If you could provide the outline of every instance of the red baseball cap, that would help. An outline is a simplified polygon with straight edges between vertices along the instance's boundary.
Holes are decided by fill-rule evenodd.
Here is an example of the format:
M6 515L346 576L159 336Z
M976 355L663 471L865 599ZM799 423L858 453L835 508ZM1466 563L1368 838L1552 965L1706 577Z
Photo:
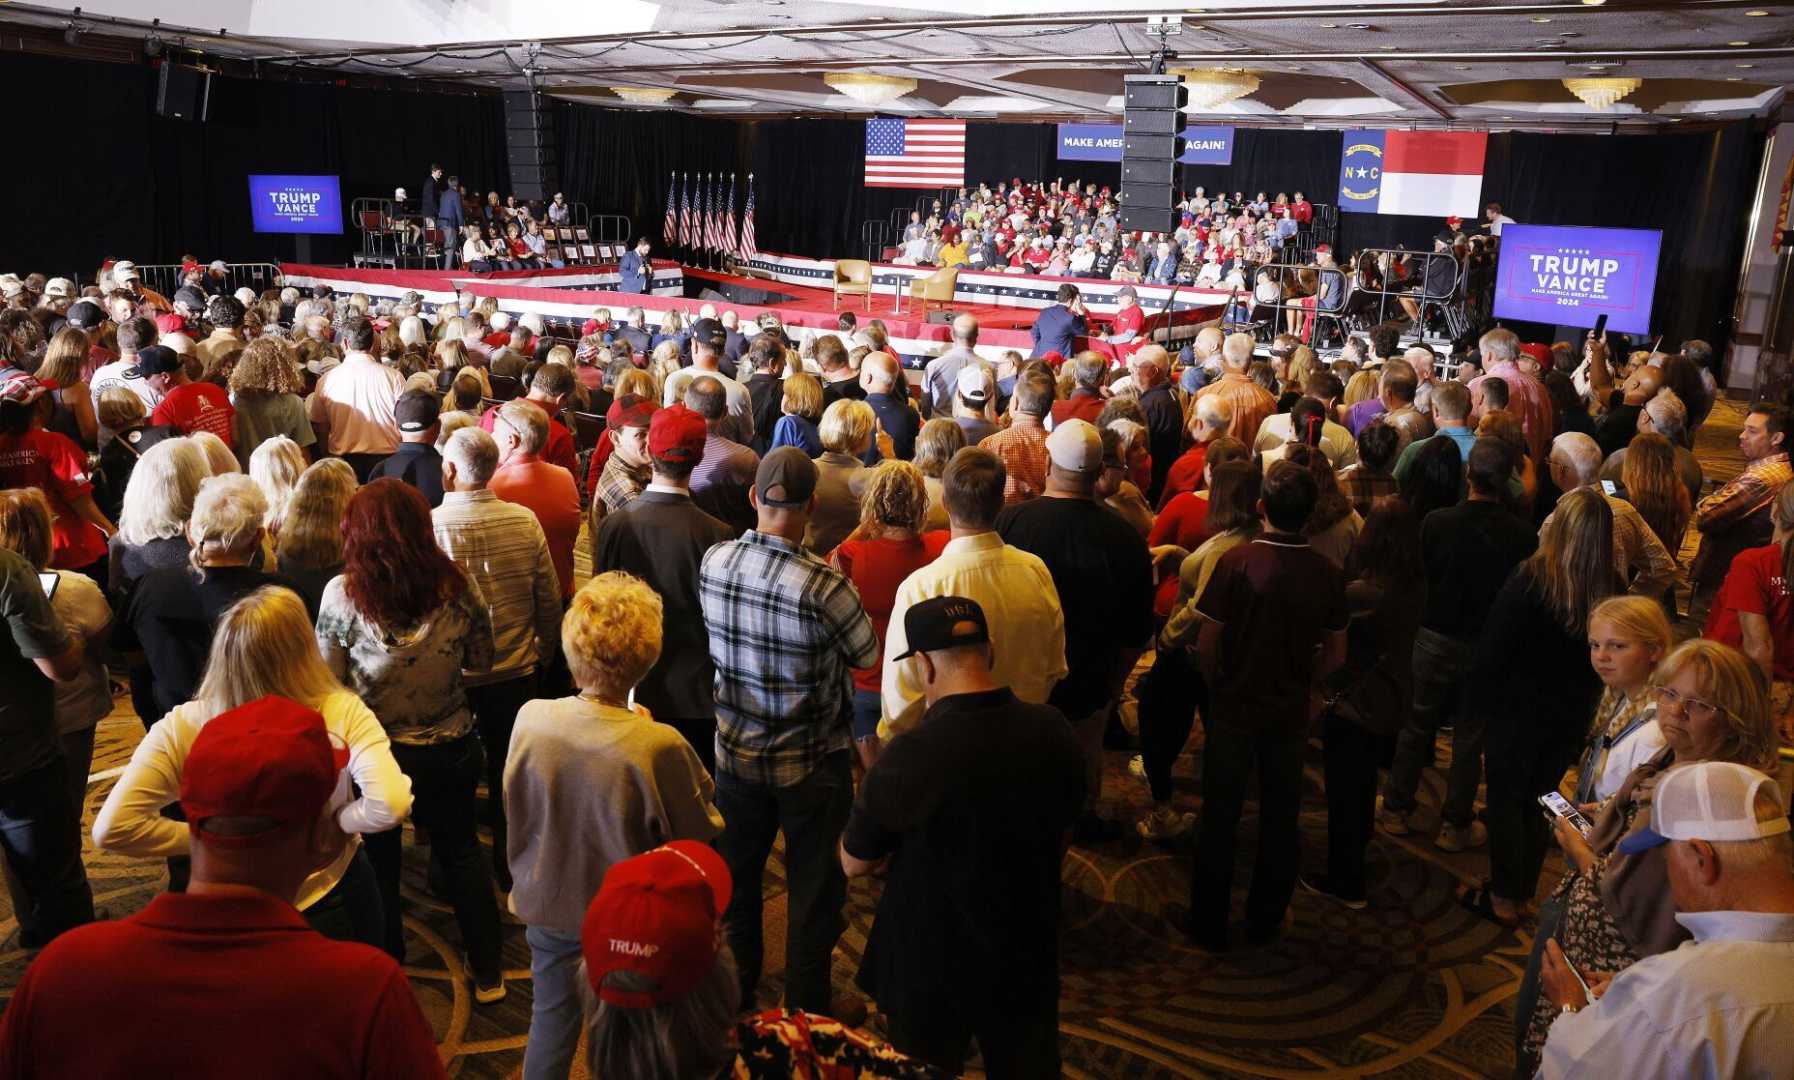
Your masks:
M680 998L701 982L714 968L721 941L720 921L732 894L732 882L726 863L714 849L696 841L678 840L617 863L609 869L582 922L581 941L591 987L602 1001L624 1008L646 1008ZM607 975L624 970L655 982L653 990L631 991L604 985Z
M257 847L276 837L283 829L315 822L338 789L340 775L348 760L347 748L328 734L322 714L292 700L270 695L223 713L204 725L195 739L182 769L181 802L194 837L225 847ZM251 834L221 835L207 831L206 821L218 817L271 819L278 827Z
M625 394L614 401L607 412L606 421L606 428L613 431L625 427L651 427L653 417L656 411L653 400L645 396L634 394Z
M695 463L702 458L707 432L706 423L702 415L679 402L654 413L649 426L649 447L651 456L674 464Z
M155 324L160 334L180 333L185 331L185 321L179 314L165 313L155 318Z
M1520 352L1534 359L1544 371L1552 371L1554 364L1554 357L1549 346L1538 343L1526 343L1519 346Z

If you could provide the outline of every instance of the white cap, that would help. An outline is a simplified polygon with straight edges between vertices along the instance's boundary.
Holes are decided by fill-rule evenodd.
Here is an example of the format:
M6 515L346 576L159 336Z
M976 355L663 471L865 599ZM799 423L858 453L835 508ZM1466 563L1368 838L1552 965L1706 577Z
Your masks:
M408 198L406 189L403 187L399 187L395 189L395 198L401 200Z
M136 280L139 276L135 264L127 260L120 260L115 262L111 270L114 282L121 282L127 280Z
M176 332L161 335L156 343L167 347L182 357L190 357L194 355L195 345L191 337L184 333Z
M989 369L979 362L962 367L957 377L957 392L965 399L976 404L983 404L988 400L994 387L994 379Z
M495 331L503 331L509 329L511 325L511 316L507 313L500 311L492 314L488 321L488 325Z
M45 285L43 292L44 297L59 298L72 298L75 294L74 284L67 278L57 277L49 280Z
M1073 473L1093 473L1102 467L1103 453L1101 436L1095 426L1082 419L1071 419L1056 426L1046 439L1046 445L1052 464L1057 467Z
M1790 826L1782 793L1773 778L1744 765L1727 762L1703 762L1672 769L1658 781L1652 797L1650 826L1626 836L1617 847L1630 855L1670 841L1703 840L1711 842L1742 842L1788 833ZM1753 808L1758 792L1766 789L1778 808L1770 820L1759 820Z
M16 276L9 275L5 278L0 280L0 295L11 297L27 291L24 283Z
M248 287L241 287L233 294L236 299L247 307L255 304L258 300L258 294L252 289Z
M223 272L228 270L227 264L222 260L213 260L209 265L209 269Z
M518 319L518 325L528 330L535 336L541 336L544 331L544 323L542 317L535 313L526 313Z

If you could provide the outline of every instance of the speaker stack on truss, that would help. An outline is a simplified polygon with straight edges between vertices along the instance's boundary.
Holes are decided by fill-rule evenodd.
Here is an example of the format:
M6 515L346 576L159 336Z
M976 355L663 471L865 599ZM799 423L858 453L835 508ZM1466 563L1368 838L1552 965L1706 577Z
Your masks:
M1124 138L1121 178L1120 223L1122 230L1164 233L1175 230L1175 175L1178 159L1184 151L1185 108L1188 97L1180 75L1127 75L1125 81Z

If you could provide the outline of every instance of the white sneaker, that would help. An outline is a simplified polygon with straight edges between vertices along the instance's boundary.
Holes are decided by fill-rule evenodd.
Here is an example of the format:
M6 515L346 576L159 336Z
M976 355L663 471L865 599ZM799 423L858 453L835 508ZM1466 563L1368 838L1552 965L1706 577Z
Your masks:
M1151 810L1136 823L1136 830L1142 838L1149 840L1165 840L1174 839L1188 833L1195 825L1195 814L1186 812L1178 812L1166 805Z
M1412 831L1407 814L1399 813L1386 809L1380 796L1376 805L1375 824L1385 833L1394 836L1406 836Z
M1451 854L1483 846L1489 838L1486 827L1482 822L1474 821L1469 826L1460 828L1447 824L1442 824L1439 833L1434 842L1434 847Z
M462 957L472 985L476 1003L484 1005L495 1003L504 999L507 995L507 989L502 970L496 985L485 985L480 982L477 976L473 974L473 969L468 955L463 951Z
M1128 771L1130 775L1142 781L1146 781L1147 777L1142 754L1131 755L1128 764Z

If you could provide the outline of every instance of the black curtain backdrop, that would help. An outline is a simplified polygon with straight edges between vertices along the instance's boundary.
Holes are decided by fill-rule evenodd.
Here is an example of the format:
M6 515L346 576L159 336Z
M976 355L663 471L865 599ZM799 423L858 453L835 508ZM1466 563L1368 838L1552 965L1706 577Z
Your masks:
M0 67L0 90L14 100L33 100L53 85L60 105L55 118L30 125L29 156L12 162L12 185L19 207L5 248L11 264L91 279L103 257L114 256L148 264L175 262L184 253L236 262L293 259L298 249L293 237L252 233L246 176L253 173L339 174L345 215L344 235L309 237L314 261L345 264L359 239L348 221L350 204L358 196L388 196L401 185L416 199L433 160L481 192L504 185L503 109L498 97L415 93L213 76L208 123L185 122L155 116L156 70L148 67L11 54Z
M647 234L658 249L671 172L716 173L728 174L737 173L736 214L745 206L747 175L753 164L748 149L753 127L739 121L696 117L681 113L608 109L557 100L553 102L552 121L558 151L561 186L570 201L583 202L593 214L620 214L630 218L634 234ZM769 184L760 183L761 199L768 197ZM761 217L759 206L755 207L758 236Z

